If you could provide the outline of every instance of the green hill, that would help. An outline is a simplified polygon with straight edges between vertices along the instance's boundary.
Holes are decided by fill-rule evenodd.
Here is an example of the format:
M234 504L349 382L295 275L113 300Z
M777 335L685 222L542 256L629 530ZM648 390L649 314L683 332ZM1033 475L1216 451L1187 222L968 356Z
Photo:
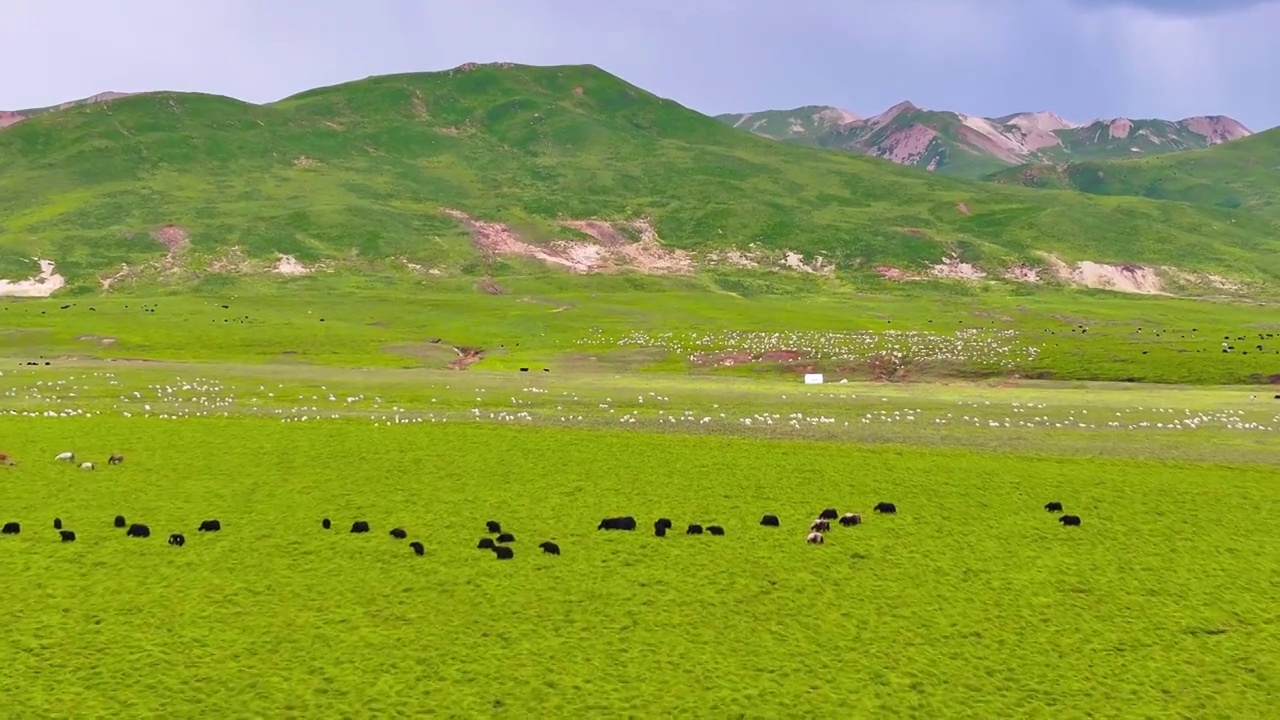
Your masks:
M1242 139L1209 148L1158 156L1109 161L1074 162L1063 165L1026 165L1001 171L990 176L994 182L1040 188L1071 189L1098 195L1129 196L1178 201L1222 208L1249 210L1280 219L1280 127Z
M551 273L558 267L590 272L632 265L653 273L696 271L718 263L873 276L880 265L918 274L950 253L994 275L1016 265L1044 265L1046 251L1069 261L1167 265L1266 283L1280 277L1280 248L1271 221L1218 209L1129 198L1104 198L944 178L873 159L779 143L745 133L642 90L592 66L535 67L499 64L432 73L385 76L309 91L263 107L203 94L151 93L39 115L0 131L0 278L33 275L35 257L52 261L74 291L132 282L185 283L222 272L343 268L353 272L415 272L431 276Z

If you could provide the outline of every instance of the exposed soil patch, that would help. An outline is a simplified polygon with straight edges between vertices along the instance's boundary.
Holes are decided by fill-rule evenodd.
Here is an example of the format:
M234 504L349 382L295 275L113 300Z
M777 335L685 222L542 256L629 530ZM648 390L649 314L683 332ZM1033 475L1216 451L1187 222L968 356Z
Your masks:
M190 245L189 236L186 230L176 225L171 224L167 224L153 231L153 237L165 246L170 255L176 255L182 252Z
M77 337L77 341L96 343L103 346L109 346L116 343L117 339L113 337L107 337L92 335L85 335Z
M414 115L420 119L427 119L428 115L424 99L422 94L418 89L413 89L411 93L411 105Z
M787 250L782 261L785 266L791 269L816 274L824 274L828 275L834 273L834 267L826 262L826 260L820 256L816 257L810 262L806 262L803 255Z
M248 272L254 269L254 265L252 261L239 246L232 246L210 260L208 270L214 273L241 273Z
M1004 276L1006 279L1018 282L1037 283L1041 283L1040 269L1033 266L1020 264L1010 267L1005 271Z
M573 95L576 97L582 97L584 94L584 89L580 86L578 86L573 89Z
M0 279L0 297L48 298L56 291L66 285L66 279L55 271L55 262L46 260L36 260L41 271L33 277L16 281L4 279Z
M967 216L970 215L970 210L967 204L962 202L956 204L955 209L960 213Z
M904 234L914 237L920 238L924 238L928 237L928 233L922 229L916 228L908 228L910 227L901 229Z
M291 255L281 255L273 267L272 272L277 274L289 276L297 276L308 275L312 273L313 269L304 265Z
M1153 268L1135 264L1114 265L1083 261L1071 266L1053 254L1045 254L1053 272L1059 279L1072 284L1098 289L1105 289L1137 294L1165 294L1163 283Z
M524 240L507 224L477 220L458 210L445 208L443 212L461 222L468 230L477 248L490 255L518 255L532 258L578 273L609 273L632 268L648 274L683 274L692 272L693 262L687 252L662 247L656 233L648 220L613 222L597 220L568 220L561 223L593 238L594 242L565 240L556 240L544 246L535 245ZM621 228L629 229L639 240L632 240Z
M943 259L942 263L930 266L930 271L933 276L950 279L975 280L986 278L986 273L969 263L961 261L957 256L953 255Z
M477 282L477 287L489 295L500 295L504 294L505 290L489 277L482 277Z
M108 291L117 282L127 277L130 272L130 265L122 263L118 271L110 275L102 276L98 278L100 284L103 291Z
M449 363L448 368L458 370L464 370L484 358L484 353L483 349L464 346L454 346L453 349L458 356L457 359Z
M909 273L901 269L886 265L880 265L875 267L876 272L880 275L881 278L893 281L905 281L920 280L924 278Z
M305 155L301 155L294 158L292 162L295 167L310 167L320 164L317 160L311 157Z

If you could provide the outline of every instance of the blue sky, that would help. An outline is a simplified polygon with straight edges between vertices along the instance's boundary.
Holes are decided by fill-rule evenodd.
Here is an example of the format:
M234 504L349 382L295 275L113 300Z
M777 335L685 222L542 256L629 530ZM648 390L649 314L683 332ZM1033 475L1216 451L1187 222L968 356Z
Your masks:
M0 37L7 68L0 76L0 109L42 106L103 91L198 90L264 103L312 87L384 73L443 69L469 61L510 61L534 64L592 63L659 94L709 114L829 103L869 116L907 98L920 106L993 116L1019 111L1050 110L1074 122L1114 116L1179 118L1202 114L1227 114L1257 131L1280 124L1280 0L800 0L747 2L722 0L116 0L6 0Z

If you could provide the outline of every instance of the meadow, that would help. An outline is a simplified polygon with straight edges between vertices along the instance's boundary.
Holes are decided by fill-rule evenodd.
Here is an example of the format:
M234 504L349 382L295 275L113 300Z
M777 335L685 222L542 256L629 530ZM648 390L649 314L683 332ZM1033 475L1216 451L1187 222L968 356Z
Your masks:
M85 298L0 304L0 449L19 463L0 470L0 521L22 521L21 535L0 537L0 606L7 611L0 642L13 649L0 692L13 715L402 716L790 716L802 713L907 717L1267 717L1280 687L1278 662L1280 391L1250 378L1273 367L1262 353L1222 352L1223 337L1276 332L1266 308L1084 295L1023 297L760 297L625 290L598 279L588 290L504 295L346 293L341 304L303 282L277 294L246 287L225 295ZM833 529L820 547L804 543L809 523L823 507L863 513L863 525ZM516 536L514 560L502 562L475 547L491 518ZM871 359L896 355L909 370L889 381L873 379ZM132 539L110 525L116 513L152 527L152 538ZM455 344L487 349L467 370L448 370ZM597 532L601 517L635 515L637 532ZM1042 506L1056 499L1084 522L1066 529ZM99 464L92 473L52 459L67 449ZM803 386L797 364L824 369L832 382ZM689 522L724 525L724 537L683 535ZM654 538L650 524L662 515L676 522L671 536ZM799 347L802 359L758 360L753 355ZM76 543L59 543L54 516L79 535ZM703 360L706 355L752 356L729 366ZM219 518L222 533L196 533L203 519ZM896 502L897 516L870 512L879 501ZM371 522L368 536L346 532L355 519ZM545 539L563 548L558 558L537 551ZM781 528L760 527L763 513L779 514ZM165 545L169 532L186 533L184 548ZM1161 382L1113 382L1141 374Z

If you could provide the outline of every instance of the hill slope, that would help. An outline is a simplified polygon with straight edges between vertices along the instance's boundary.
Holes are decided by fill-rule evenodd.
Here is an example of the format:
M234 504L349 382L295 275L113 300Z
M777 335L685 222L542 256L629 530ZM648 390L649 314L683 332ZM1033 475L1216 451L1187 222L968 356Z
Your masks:
M31 118L44 114L83 105L108 102L128 96L128 93L104 92L89 97L62 103L55 106L12 111L0 111L0 129L10 126Z
M1211 148L1155 157L1105 162L1076 162L1058 165L1032 164L1000 171L989 178L995 182L1043 188L1068 188L1099 195L1133 196L1180 201L1225 208L1250 210L1280 218L1280 128L1260 133L1238 141Z
M302 273L317 266L373 272L418 272L425 276L607 271L627 266L653 273L685 273L713 265L779 267L807 273L924 274L975 274L968 262L989 273L1030 279L1038 268L1062 270L1045 252L1072 261L1166 265L1266 282L1280 277L1280 250L1270 222L1175 203L1052 192L949 179L866 158L777 143L740 132L589 66L535 67L501 64L434 73L385 76L306 92L264 107L206 94L149 93L42 115L0 131L0 277L19 278L35 273L33 257L50 260L73 287L94 289L131 281L186 282L230 272Z
M1076 125L1048 112L1017 113L997 118L976 117L954 112L926 110L904 101L866 120L846 111L823 106L810 106L793 110L721 115L716 118L733 127L775 139L812 146L846 150L949 174L976 177L1010 165L1031 162L1060 162L1069 159L1112 158L1160 154L1215 145L1248 136L1252 133L1237 121L1223 116L1194 117L1178 121L1114 119Z

